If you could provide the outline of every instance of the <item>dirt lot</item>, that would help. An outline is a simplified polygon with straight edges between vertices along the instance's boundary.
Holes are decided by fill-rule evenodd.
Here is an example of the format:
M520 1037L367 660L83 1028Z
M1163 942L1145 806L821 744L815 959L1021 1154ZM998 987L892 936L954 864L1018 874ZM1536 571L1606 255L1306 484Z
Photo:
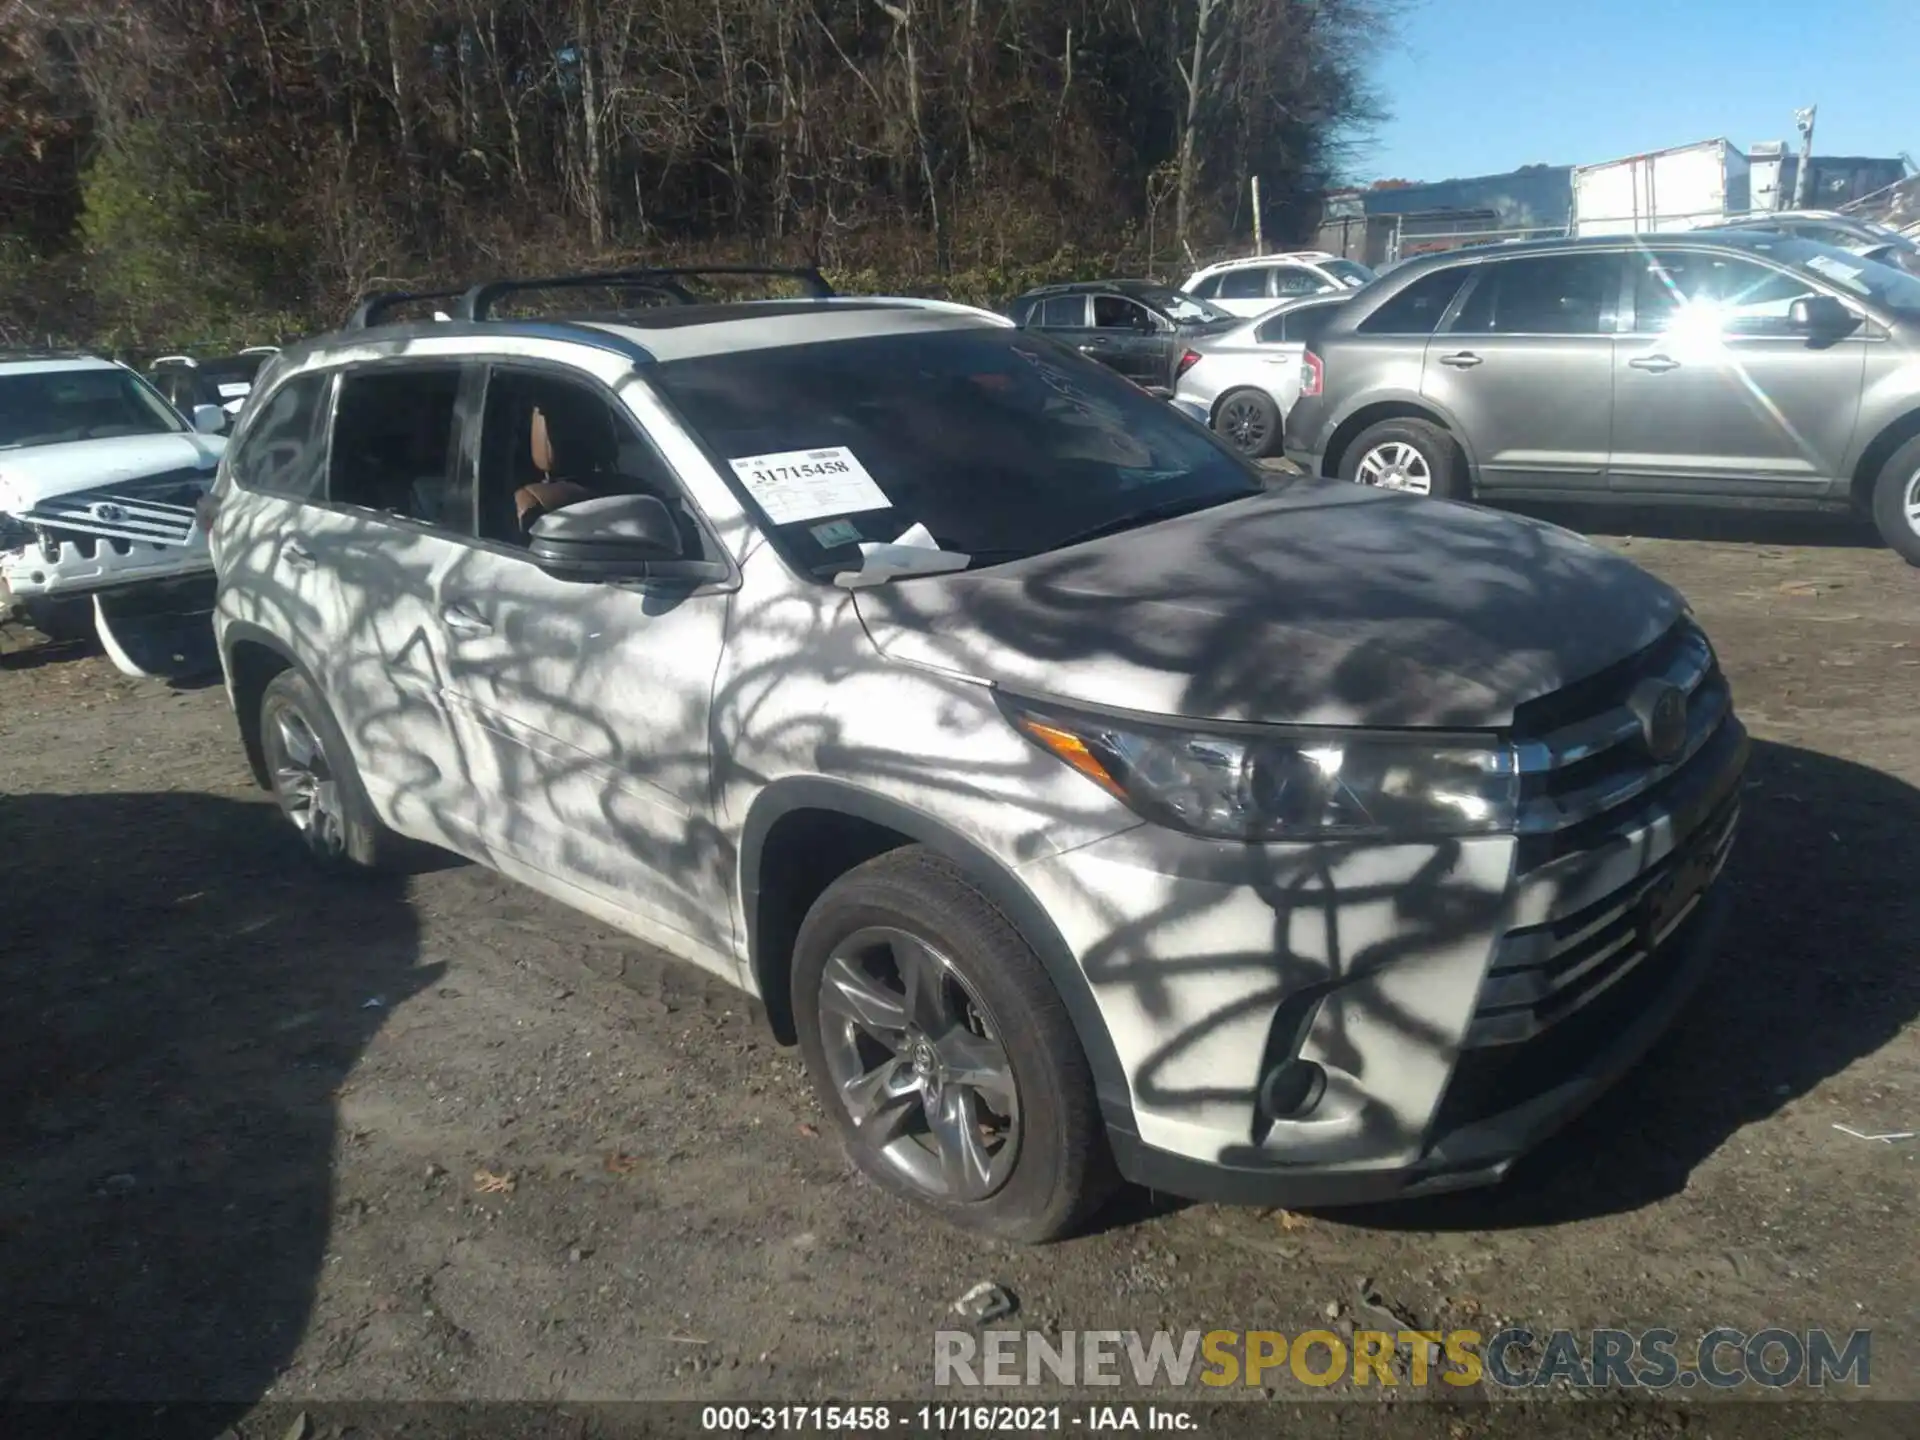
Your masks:
M125 681L98 657L25 650L0 669L0 852L6 857L0 1012L0 1397L166 1397L310 1403L330 1399L899 1398L929 1394L931 1334L962 1290L991 1278L1018 1296L1021 1324L1062 1328L1372 1326L1361 1288L1426 1326L1804 1327L1873 1328L1873 1391L1920 1400L1920 1260L1913 1247L1920 1144L1849 1137L1920 1129L1920 573L1840 532L1767 538L1609 540L1685 589L1718 642L1756 741L1744 834L1730 874L1738 915L1710 989L1640 1071L1501 1190L1382 1213L1300 1216L1128 1200L1098 1234L1043 1251L990 1247L933 1224L854 1179L824 1137L794 1054L775 1048L742 997L512 884L452 862L385 887L315 879L246 774L222 693ZM1374 1423L1344 1405L1350 1434Z

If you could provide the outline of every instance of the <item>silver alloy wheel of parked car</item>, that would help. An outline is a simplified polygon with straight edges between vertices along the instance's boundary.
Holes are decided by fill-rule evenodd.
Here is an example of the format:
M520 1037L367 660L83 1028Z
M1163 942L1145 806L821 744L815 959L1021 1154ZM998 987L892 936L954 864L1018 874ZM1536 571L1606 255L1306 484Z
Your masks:
M312 722L285 698L275 700L262 739L276 796L305 843L323 860L336 860L346 853L346 828L340 786Z
M873 1151L918 1191L951 1201L981 1201L1005 1184L1017 1160L1022 1128L1018 1090L1009 1058L980 999L949 958L918 936L890 927L866 927L837 945L821 977L819 1007L824 1053L833 1084L856 1127Z
M1426 457L1413 445L1397 440L1382 443L1369 450L1361 460L1355 477L1359 483L1426 496L1433 491L1432 471Z
M1903 509L1908 525L1916 535L1920 537L1920 470L1916 470L1908 479L1904 492Z

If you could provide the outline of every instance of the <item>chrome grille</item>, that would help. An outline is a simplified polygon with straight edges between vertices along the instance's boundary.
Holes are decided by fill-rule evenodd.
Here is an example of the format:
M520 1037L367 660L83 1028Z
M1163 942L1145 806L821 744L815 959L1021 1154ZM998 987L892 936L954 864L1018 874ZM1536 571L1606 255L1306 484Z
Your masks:
M1646 649L1597 675L1521 708L1513 732L1522 783L1516 877L1566 895L1565 885L1648 844L1653 834L1668 836L1629 877L1566 916L1512 930L1499 941L1464 1043L1467 1049L1509 1049L1540 1037L1638 972L1691 913L1724 866L1737 828L1740 778L1748 745L1710 643L1692 620L1682 620ZM1676 727L1669 759L1655 759L1634 700L1654 680L1676 688L1684 705L1684 732Z
M1503 938L1483 986L1465 1044L1471 1048L1515 1044L1532 1039L1596 999L1657 953L1661 945L1688 919L1721 872L1732 849L1739 817L1739 793L1736 787L1721 800L1716 810L1658 863L1638 873L1630 882L1576 913L1550 923L1510 932Z
M212 483L213 472L190 469L152 477L109 484L97 488L49 497L30 509L18 512L17 519L56 532L60 540L90 537L112 541L117 552L126 554L129 543L145 542L160 546L184 546L192 539L196 502Z

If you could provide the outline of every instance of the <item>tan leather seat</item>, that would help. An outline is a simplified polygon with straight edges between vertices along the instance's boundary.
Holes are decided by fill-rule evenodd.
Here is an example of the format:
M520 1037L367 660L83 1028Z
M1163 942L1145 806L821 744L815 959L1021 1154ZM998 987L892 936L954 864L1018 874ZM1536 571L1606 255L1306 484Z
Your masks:
M532 410L530 433L531 458L534 468L543 478L518 489L515 496L516 510L522 533L526 534L540 516L581 500L594 498L594 491L574 480L554 478L556 457L548 422L544 411L537 407Z

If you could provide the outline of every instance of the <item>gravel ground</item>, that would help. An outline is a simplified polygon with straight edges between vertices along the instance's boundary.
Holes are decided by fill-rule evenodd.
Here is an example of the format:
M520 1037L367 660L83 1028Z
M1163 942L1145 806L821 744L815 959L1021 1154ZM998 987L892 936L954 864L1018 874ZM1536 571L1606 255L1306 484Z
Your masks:
M1850 1137L1920 1129L1920 851L1920 575L1881 550L1795 523L1722 539L1614 535L1609 542L1684 588L1720 646L1756 744L1743 837L1729 873L1737 911L1716 976L1643 1067L1500 1190L1377 1212L1294 1215L1123 1199L1096 1234L1045 1250L998 1248L935 1224L853 1178L831 1144L793 1054L771 1043L745 997L511 883L453 861L376 886L313 876L247 775L222 693L126 680L95 655L10 644L0 676L0 833L7 937L0 972L0 1399L173 1397L232 1402L234 1417L262 1401L906 1398L931 1394L931 1334L961 1291L991 1279L1018 1297L1018 1324L1044 1328L1367 1328L1380 1322L1364 1295L1427 1328L1643 1326L1874 1329L1874 1394L1919 1400L1920 1266L1913 1243L1920 1144ZM1407 1407L1341 1405L1349 1434L1375 1433L1368 1415Z

